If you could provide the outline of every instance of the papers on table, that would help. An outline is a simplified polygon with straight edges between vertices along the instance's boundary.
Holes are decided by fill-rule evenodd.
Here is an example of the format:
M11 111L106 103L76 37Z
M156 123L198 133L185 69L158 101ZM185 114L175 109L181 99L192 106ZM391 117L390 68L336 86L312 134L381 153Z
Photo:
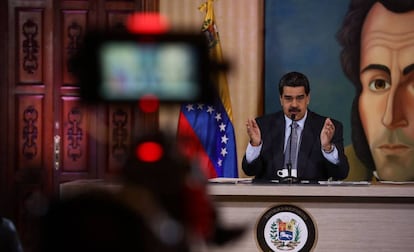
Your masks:
M213 183L219 183L230 184L247 183L247 184L252 183L252 178L226 178L220 177L222 178L212 178L208 180L208 182Z
M348 185L352 186L359 185L368 185L372 184L368 181L333 181L327 180L329 181L318 181L318 184L323 185Z

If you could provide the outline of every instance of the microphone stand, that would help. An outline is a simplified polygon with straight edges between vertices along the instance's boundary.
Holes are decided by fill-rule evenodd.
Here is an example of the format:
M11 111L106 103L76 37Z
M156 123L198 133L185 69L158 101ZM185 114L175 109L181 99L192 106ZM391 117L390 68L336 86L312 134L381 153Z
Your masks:
M293 123L295 120L296 115L292 113L291 118L291 126L290 124L291 131L290 133L288 146L289 148L289 157L286 167L288 171L288 176L284 177L281 182L284 183L292 184L293 183L297 183L298 181L298 179L297 178L292 176L292 139L293 127Z

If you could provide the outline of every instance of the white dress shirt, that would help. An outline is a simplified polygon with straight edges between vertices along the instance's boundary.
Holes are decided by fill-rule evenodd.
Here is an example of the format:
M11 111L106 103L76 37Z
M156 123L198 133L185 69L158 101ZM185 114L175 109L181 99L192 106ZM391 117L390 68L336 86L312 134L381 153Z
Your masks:
M246 149L246 160L249 164L250 163L259 157L261 149L262 149L263 139L261 143L259 146L252 146L249 141L247 148ZM335 145L333 152L327 153L321 149L323 156L330 162L334 164L338 164L339 162L338 151L336 147ZM287 144L291 130L291 119L289 118L285 115L285 134L284 149L286 149ZM307 117L307 112L306 112L304 117L296 122L299 124L297 130L299 135L298 142L299 140L298 147L300 144L302 133L302 129L303 131L305 121ZM298 150L301 148L299 146Z

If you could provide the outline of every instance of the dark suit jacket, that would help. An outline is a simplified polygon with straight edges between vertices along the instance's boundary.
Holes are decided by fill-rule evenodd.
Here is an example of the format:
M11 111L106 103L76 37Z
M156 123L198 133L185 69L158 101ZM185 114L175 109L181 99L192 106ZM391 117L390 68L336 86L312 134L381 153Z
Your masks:
M341 123L333 119L331 119L335 126L335 133L331 141L336 147L338 151L340 163L335 165L325 159L322 153L320 139L320 134L326 118L308 110L307 116L302 133L301 143L299 148L297 168L298 170L298 178L302 180L309 180L313 181L326 180L331 177L335 180L341 180L347 177L349 169L348 160L344 153L343 138L343 127ZM284 169L284 150L285 128L285 120L283 110L275 113L256 118L256 121L261 131L262 143L262 147L261 152L258 158L248 164L246 160L245 155L242 162L242 168L246 175L253 176L258 180L278 180L277 170Z

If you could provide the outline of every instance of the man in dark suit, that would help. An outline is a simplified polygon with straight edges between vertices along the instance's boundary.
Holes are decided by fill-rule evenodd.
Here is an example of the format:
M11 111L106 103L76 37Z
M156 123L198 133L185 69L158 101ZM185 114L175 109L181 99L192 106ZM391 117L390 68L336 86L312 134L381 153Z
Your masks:
M321 116L309 110L308 105L310 101L310 91L309 82L306 76L297 72L290 72L283 76L279 83L280 100L282 107L282 111L256 118L246 120L247 132L250 138L242 164L242 168L246 175L255 177L256 181L281 180L289 176L288 170L292 170L290 175L300 180L316 181L332 179L337 180L342 180L348 175L349 167L347 158L344 153L342 124L335 120ZM294 151L285 159L285 150L291 149L292 144L289 138L293 129L291 124L294 120L297 124L298 137L296 154ZM294 159L298 160L292 163ZM287 168L291 165L291 169Z

